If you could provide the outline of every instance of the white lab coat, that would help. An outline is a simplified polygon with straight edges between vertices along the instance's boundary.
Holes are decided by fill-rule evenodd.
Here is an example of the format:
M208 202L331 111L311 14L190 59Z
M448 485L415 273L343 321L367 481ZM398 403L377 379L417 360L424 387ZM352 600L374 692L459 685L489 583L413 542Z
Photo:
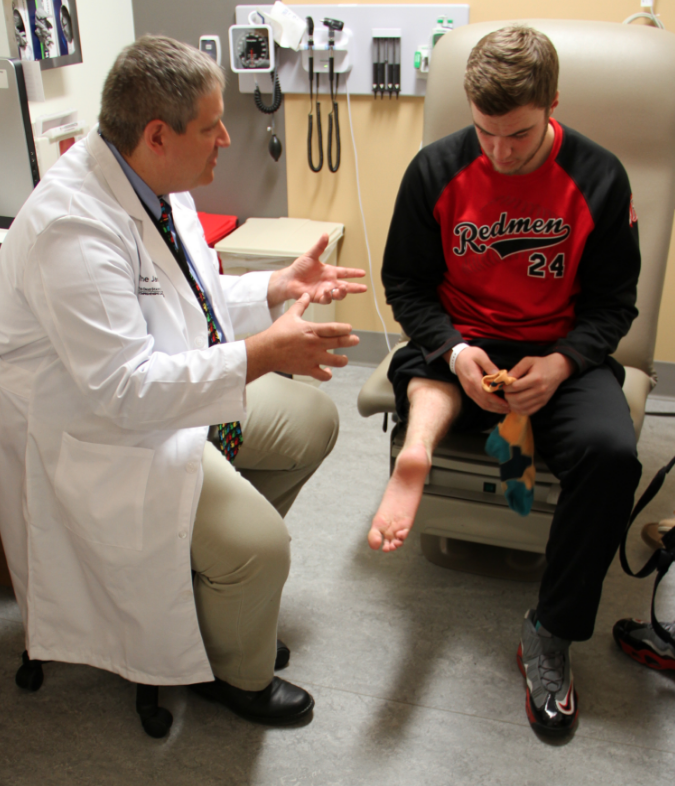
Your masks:
M52 168L19 213L0 252L0 529L26 630L26 643L30 658L90 664L143 684L180 684L211 680L212 674L200 634L191 584L190 539L202 482L201 459L209 424L245 419L246 346L234 336L264 330L274 319L265 301L269 274L254 273L241 278L218 276L216 254L207 247L190 194L171 195L175 223L208 292L228 343L209 349L205 319L184 276L112 154L95 129Z

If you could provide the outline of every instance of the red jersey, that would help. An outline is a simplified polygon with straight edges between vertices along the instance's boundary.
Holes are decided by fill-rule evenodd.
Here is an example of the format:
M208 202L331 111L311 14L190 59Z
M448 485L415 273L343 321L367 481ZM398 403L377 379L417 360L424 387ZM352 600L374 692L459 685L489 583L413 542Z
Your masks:
M382 273L387 298L406 333L422 346L429 361L464 339L487 338L548 344L572 358L579 367L599 362L614 349L636 315L635 300L640 261L636 217L633 210L627 174L616 157L593 142L551 119L555 134L553 146L546 161L531 174L507 175L496 172L482 151L472 126L424 148L409 166L400 189L386 247Z
M466 338L493 338L548 343L566 335L574 326L574 299L579 290L576 273L587 238L594 227L594 221L584 197L576 184L556 160L562 141L562 128L552 119L555 135L553 147L546 161L532 173L520 175L499 174L483 153L448 183L435 206L434 216L440 227L447 270L437 294L457 329Z

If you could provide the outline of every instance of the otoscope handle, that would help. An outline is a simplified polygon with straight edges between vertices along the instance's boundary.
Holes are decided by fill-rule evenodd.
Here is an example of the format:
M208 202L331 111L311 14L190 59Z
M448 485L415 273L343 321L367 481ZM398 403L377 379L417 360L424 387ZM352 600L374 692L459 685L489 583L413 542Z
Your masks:
M378 88L383 94L385 87L385 63L381 61L378 65Z
M309 74L310 90L313 80L313 56L312 56L314 44L313 38L314 26L314 22L311 16L306 17L308 39L309 61Z

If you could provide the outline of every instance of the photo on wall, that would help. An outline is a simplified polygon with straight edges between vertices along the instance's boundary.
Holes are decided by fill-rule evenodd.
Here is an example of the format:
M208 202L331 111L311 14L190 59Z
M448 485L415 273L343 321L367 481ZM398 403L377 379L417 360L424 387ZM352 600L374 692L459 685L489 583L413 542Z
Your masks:
M42 69L52 68L82 62L82 57L78 24L76 0L2 0L6 19L11 56L19 59L39 61Z

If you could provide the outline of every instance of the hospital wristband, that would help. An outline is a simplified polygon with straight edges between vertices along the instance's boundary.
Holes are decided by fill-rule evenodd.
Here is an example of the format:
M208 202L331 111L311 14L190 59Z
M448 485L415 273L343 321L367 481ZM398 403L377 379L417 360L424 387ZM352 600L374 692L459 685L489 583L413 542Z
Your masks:
M453 347L450 358L449 363L449 368L451 373L455 375L455 366L457 358L464 349L469 348L469 345L466 343L459 343Z

